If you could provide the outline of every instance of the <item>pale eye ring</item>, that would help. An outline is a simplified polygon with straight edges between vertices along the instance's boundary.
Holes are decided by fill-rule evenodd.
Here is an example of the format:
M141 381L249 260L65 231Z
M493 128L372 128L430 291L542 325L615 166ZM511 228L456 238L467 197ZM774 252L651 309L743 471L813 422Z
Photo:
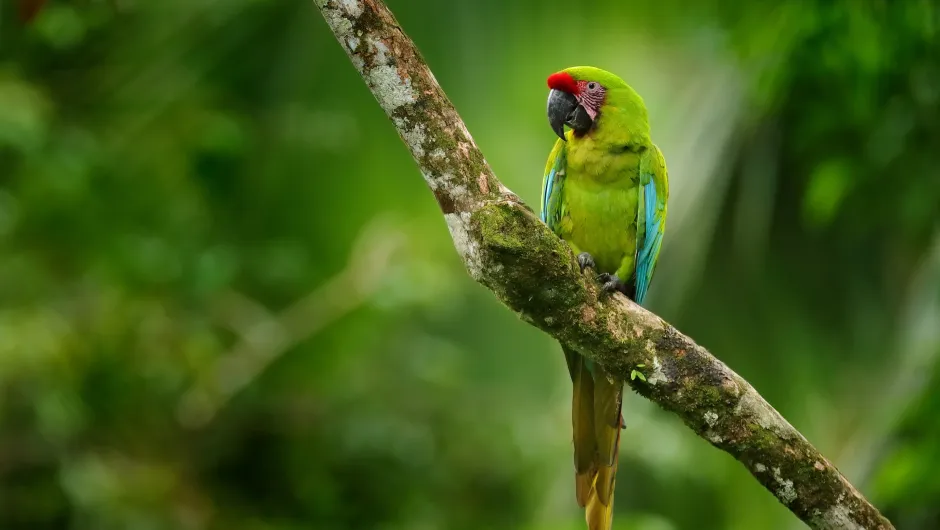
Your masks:
M589 90L595 90L597 87L597 83L595 82L589 82L587 86Z

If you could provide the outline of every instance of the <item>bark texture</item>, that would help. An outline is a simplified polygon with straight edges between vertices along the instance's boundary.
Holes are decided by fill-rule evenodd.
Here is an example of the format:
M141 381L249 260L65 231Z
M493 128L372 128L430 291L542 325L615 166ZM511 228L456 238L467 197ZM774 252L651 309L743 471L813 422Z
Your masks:
M313 0L324 19L406 144L442 211L454 243L471 276L489 289L521 318L601 364L632 386L635 391L675 414L698 435L740 461L762 485L811 528L822 530L889 530L895 528L841 473L743 379L709 352L653 314L620 295L604 294L593 279L582 275L570 248L550 231L522 201L498 181L458 115L414 45L381 0ZM645 381L628 377L634 368L645 374Z

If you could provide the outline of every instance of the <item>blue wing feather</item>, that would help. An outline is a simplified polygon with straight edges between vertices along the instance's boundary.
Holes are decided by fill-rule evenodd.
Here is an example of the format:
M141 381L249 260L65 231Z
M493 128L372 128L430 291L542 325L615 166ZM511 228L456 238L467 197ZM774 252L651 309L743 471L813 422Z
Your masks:
M662 242L662 232L660 228L663 218L657 214L657 192L654 180L650 179L642 188L642 193L644 200L645 230L642 246L638 252L636 270L636 289L635 300L638 304L642 304L651 282L653 270Z
M666 203L668 199L668 179L662 155L658 148L653 146L641 163L640 191L637 223L638 231L638 246L635 265L635 301L641 305L644 300L651 282L661 249L666 215Z
M546 213L548 208L549 198L552 192L554 185L554 181L557 171L557 169L553 167L546 178L546 182L543 188L540 217L543 222L546 222Z

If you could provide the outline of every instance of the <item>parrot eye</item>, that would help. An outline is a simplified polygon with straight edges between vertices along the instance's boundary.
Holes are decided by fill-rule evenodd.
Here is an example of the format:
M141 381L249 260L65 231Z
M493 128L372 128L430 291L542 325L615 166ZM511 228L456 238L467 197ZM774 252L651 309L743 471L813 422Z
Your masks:
M597 83L595 82L589 82L587 86L589 90L596 90L597 86Z

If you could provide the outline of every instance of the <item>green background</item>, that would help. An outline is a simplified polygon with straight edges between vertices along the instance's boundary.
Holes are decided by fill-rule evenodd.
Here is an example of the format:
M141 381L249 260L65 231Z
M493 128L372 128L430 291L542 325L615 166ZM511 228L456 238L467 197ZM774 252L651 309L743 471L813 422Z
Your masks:
M0 2L0 528L97 530L486 529L578 530L585 524L574 498L570 438L570 384L558 344L515 317L465 274L437 207L395 132L309 0L50 0L32 24L21 24L13 0ZM765 4L658 1L389 0L389 6L416 42L501 181L534 206L553 136L544 114L547 75L567 66L590 63L619 73L646 98L655 140L666 154L672 187L668 230L647 306L704 345L745 378L903 530L940 528L940 12L930 1L784 1ZM803 526L737 463L632 392L627 396L614 528L620 530L794 530Z

